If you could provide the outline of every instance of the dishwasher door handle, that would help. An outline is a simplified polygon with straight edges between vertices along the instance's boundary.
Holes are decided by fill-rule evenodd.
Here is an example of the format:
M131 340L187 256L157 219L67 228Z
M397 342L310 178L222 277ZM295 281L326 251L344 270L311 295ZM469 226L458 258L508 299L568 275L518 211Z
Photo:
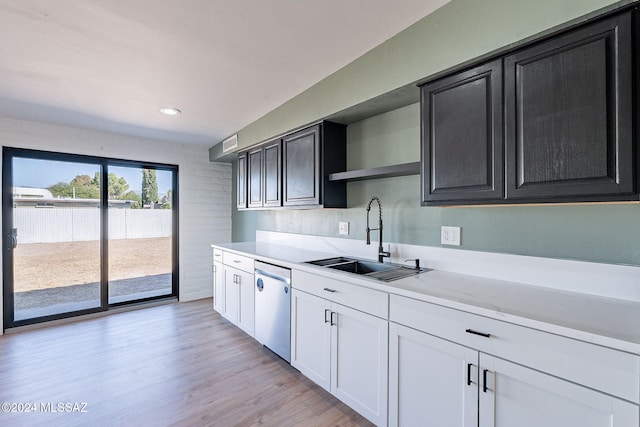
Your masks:
M260 269L255 269L255 276L259 275L268 277L285 283L289 285L290 285L290 278L276 274Z

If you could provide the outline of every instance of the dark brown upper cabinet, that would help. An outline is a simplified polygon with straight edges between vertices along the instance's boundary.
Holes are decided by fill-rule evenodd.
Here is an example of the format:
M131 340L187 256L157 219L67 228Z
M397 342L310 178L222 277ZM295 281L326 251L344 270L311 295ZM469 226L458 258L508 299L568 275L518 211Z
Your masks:
M639 152L634 141L635 125L640 129L634 85L640 81L633 73L635 63L640 64L635 50L632 20L637 19L635 11L627 11L551 36L471 69L459 72L421 86L422 158L422 205L463 205L467 204L638 201Z
M283 206L290 207L346 207L346 182L329 182L329 174L346 170L346 126L330 122L324 122L293 133L283 137Z
M249 208L263 207L263 151L262 147L257 147L247 152L247 166L248 172L247 183L248 205Z
M283 137L284 165L284 206L307 205L320 205L320 197L321 181L318 176L321 166L321 160L320 127L317 125Z
M607 19L536 45L505 57L505 114L507 173L506 197L510 200L521 199L551 201L558 199L589 201L613 199L636 192L635 161L633 143L633 63L631 14L627 13Z
M346 207L346 182L332 182L328 175L346 170L346 126L331 122L322 122L317 124L251 148L238 154L238 209L317 208L326 207L337 208Z
M458 201L477 201L498 200L504 198L502 118L502 60L497 60L428 84L421 88L422 141L421 148L422 205L453 204Z
M247 157L246 152L238 153L237 164L237 209L247 209Z
M251 148L239 154L238 159L238 209L278 207L282 205L282 159L281 140L277 139ZM246 203L241 203L241 197L246 197ZM242 189L241 181L246 183L244 189ZM246 172L241 171L246 168Z
M264 161L263 172L263 207L278 207L282 205L282 149L281 151L282 143L280 139L268 143L263 146L263 157Z

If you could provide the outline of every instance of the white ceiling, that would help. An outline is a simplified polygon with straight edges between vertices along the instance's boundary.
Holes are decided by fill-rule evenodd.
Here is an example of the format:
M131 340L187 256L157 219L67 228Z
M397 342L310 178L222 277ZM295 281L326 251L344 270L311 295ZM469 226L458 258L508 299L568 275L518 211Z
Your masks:
M0 0L0 116L48 122L166 140L210 146L247 125L422 18L449 0L184 0L171 2L162 0ZM183 114L176 117L163 116L158 110L162 105L182 109Z

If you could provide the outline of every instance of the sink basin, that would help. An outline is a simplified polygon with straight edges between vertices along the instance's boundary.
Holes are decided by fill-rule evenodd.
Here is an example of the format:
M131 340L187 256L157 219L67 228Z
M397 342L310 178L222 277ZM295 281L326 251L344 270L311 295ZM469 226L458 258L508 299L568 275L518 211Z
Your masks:
M355 260L352 261L334 264L335 265L326 265L330 268L348 272L362 275L380 271L384 271L396 268L395 266L388 264Z
M344 257L336 257L332 258L310 261L308 263L315 265L373 278L381 281L388 282L399 279L430 271L430 269L422 268L417 269L401 265L389 263L380 263L373 261L362 260L354 258Z

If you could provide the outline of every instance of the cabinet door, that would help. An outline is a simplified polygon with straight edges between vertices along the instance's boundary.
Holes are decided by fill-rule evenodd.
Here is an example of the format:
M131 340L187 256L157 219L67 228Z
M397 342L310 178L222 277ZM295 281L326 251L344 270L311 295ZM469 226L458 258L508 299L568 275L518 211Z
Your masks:
M496 60L423 86L421 90L422 122L422 204L438 204L432 202L499 199L504 198L503 169L502 106L502 60Z
M239 153L237 161L237 209L243 209L247 208L247 158L246 153Z
M283 178L284 194L283 205L287 206L306 205L315 205L320 204L320 193L321 189L320 180L321 176L320 145L320 127L316 125L287 136L283 138Z
M477 426L478 412L478 351L393 323L389 323L389 426L415 426L424 425L466 427Z
M257 148L249 151L247 154L247 166L248 170L247 185L248 208L262 207L263 203L262 183L263 163L263 152L262 148Z
M611 18L521 51L505 58L505 117L507 164L507 198L537 198L572 197L579 200L598 200L595 196L630 194L635 190L633 146L631 14Z
M255 318L255 302L254 279L254 275L237 269L238 278L237 283L239 294L238 327L239 327L252 337L256 334L254 332Z
M331 321L332 327L332 368L331 391L338 398L378 426L382 426L387 424L388 321L334 303Z
M330 302L293 288L292 292L291 347L291 365L297 369L307 377L328 391L330 391L331 382L330 371L331 365L330 350L331 332L330 319L331 315Z
M264 164L263 187L263 205L266 207L277 207L282 205L282 200L281 196L282 190L282 173L281 160L282 156L281 149L281 141L278 140L271 143L266 144L263 149Z
M222 315L233 324L237 324L238 320L239 302L239 287L237 283L238 277L238 270L232 267L224 266L224 310Z
M213 262L213 306L214 310L221 314L223 314L225 310L224 277L224 265L220 262Z
M509 427L513 426L526 427L565 427L569 426L592 427L637 427L640 422L640 410L638 406L628 402L564 380L500 359L480 353L480 382L479 401L480 427Z

